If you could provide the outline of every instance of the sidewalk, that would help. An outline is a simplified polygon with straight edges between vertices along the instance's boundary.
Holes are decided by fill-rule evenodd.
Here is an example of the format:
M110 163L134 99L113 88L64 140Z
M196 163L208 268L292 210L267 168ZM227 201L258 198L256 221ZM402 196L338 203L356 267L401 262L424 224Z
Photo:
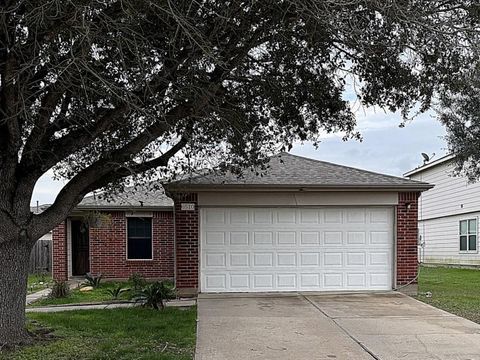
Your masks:
M48 288L34 293L28 294L26 297L26 305L29 305L36 301L49 295L51 290L51 289Z
M27 313L32 312L39 312L46 313L57 312L70 311L81 310L104 309L127 308L129 307L140 306L140 305L133 303L99 303L95 304L75 304L50 306L40 307L35 307L27 308L26 311ZM167 302L166 305L168 307L190 307L196 305L196 300L187 299L189 300L175 300Z
M40 291L29 294L27 294L26 299L26 305L29 305L38 300L42 298L46 297L50 294L51 288L46 288L48 289L40 290ZM72 280L68 282L70 290L75 288L78 287L81 282L80 280Z

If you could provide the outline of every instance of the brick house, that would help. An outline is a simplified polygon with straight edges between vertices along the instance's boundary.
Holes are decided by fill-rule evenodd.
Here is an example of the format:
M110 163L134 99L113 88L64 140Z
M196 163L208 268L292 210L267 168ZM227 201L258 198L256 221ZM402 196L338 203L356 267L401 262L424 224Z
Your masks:
M260 175L246 170L242 177L213 172L168 184L167 190L147 191L129 189L109 202L92 196L85 198L65 221L53 230L54 279L64 280L90 272L112 279L125 279L135 272L152 279L165 278L174 279L177 289L184 294L203 292L339 291L389 290L400 287L415 292L417 268L417 200L421 192L433 187L426 183L365 171L283 153L271 158L267 170Z

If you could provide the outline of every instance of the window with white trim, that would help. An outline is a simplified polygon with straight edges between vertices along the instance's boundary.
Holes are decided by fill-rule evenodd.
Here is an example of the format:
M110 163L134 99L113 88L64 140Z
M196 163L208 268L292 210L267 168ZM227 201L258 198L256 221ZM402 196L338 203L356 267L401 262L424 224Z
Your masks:
M152 218L148 217L127 217L127 260L152 260Z
M477 219L469 219L467 220L461 220L459 224L459 233L460 247L460 251L465 252L470 252L468 251L477 252Z

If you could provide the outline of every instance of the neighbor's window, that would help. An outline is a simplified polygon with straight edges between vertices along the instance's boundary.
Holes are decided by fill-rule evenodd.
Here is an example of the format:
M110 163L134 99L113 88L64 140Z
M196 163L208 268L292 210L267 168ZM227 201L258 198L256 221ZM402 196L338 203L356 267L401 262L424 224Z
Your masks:
M477 251L477 219L472 219L468 220L464 220L460 221L460 251Z
M152 218L134 217L127 217L127 259L132 260L152 260Z

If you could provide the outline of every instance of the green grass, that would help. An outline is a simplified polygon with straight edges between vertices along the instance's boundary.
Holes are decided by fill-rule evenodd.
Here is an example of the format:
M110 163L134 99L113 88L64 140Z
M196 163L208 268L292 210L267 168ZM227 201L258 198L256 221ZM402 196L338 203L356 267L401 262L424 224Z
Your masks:
M121 285L126 288L132 288L131 284L125 282L121 283L117 282L102 282L99 287L87 292L81 292L79 288L76 288L71 291L68 297L64 298L52 298L46 297L32 304L32 306L36 306L59 305L63 304L86 303L91 303L109 301L113 300L111 294L107 291ZM133 290L131 291L122 293L119 298L121 300L129 300L134 292Z
M439 267L422 267L420 270L419 283L419 294L417 298L422 301L449 312L466 318L478 323L480 323L480 270L447 268ZM426 292L431 292L432 296L428 299L425 295Z
M52 278L50 274L30 274L28 277L27 290L28 294L43 290L50 287L52 283Z
M184 310L172 308L159 311L143 308L137 308L102 310L87 310L52 313L30 313L27 318L37 321L43 326L54 329L55 339L38 343L13 352L0 353L0 360L65 360L69 359L94 360L121 359L130 360L137 359L180 360L193 359L196 335L196 307Z

